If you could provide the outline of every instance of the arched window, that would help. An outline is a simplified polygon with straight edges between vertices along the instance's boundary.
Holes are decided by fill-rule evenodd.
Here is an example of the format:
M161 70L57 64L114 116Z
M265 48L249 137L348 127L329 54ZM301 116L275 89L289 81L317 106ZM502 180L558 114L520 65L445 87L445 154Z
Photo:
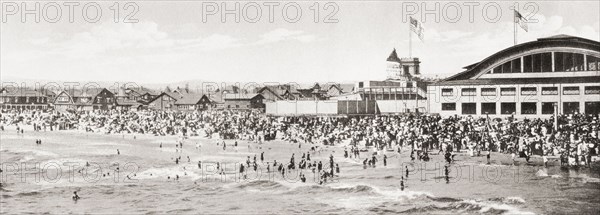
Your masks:
M585 55L576 53L560 52L555 52L555 59L554 57L555 65L555 71L560 72L582 71L586 70L585 69L584 60L584 56Z
M587 71L596 71L600 70L600 59L596 57L588 55L586 56L587 64Z

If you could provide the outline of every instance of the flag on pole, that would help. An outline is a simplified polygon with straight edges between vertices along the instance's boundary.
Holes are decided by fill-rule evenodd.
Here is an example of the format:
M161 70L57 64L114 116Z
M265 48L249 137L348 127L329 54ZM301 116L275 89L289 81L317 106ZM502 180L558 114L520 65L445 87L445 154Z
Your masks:
M415 19L411 17L410 18L410 29L416 34L417 34L420 40L423 41L424 33L424 29L421 23Z
M528 32L527 20L517 11L515 9L514 13L515 17L514 18L515 23L519 24L520 27L526 32Z

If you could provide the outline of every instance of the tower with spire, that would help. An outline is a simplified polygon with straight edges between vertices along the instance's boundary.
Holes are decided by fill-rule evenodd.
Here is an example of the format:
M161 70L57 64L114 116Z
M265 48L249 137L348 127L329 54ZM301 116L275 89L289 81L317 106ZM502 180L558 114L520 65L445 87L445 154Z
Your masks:
M387 65L386 69L387 73L387 80L392 81L397 81L404 82L413 81L414 78L420 77L420 70L419 66L420 62L418 58L399 58L397 55L396 49L394 49L389 56L386 61Z

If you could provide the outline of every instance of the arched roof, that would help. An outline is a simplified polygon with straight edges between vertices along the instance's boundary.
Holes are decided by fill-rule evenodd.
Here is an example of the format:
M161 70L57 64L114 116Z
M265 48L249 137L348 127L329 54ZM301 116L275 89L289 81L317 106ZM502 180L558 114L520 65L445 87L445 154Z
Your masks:
M526 51L547 48L574 48L588 50L592 52L600 54L600 42L583 38L566 35L562 34L544 38L540 38L535 41L519 44L500 51L488 57L477 63L464 67L467 70L447 78L443 81L451 81L468 79L480 73L491 65L499 61Z

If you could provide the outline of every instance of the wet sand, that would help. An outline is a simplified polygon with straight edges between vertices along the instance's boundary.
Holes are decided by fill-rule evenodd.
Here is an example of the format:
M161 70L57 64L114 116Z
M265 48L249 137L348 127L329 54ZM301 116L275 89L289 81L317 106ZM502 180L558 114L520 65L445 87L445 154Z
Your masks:
M312 161L321 161L325 168L332 153L342 172L324 185L318 185L312 172L304 169L308 182L300 183L297 170L287 173L284 179L277 173L267 173L266 162L288 162L293 152L297 163L310 148L311 144L294 144L278 140L260 144L238 140L237 152L233 145L234 140L226 140L226 151L212 139L194 137L184 140L183 152L175 153L176 137L170 136L100 134L71 131L37 132L26 130L23 136L10 127L0 133L0 160L3 168L0 213L124 213L129 214L152 213L226 213L230 214L281 213L422 213L446 214L451 213L541 213L546 214L563 213L581 213L598 214L600 210L597 206L600 201L600 184L598 168L561 169L558 161L552 159L548 168L543 168L541 159L534 157L530 164L520 157L514 167L508 154L491 153L492 162L489 166L485 156L471 157L465 154L456 155L456 162L449 166L449 179L445 181L443 156L432 152L430 162L410 161L410 152L405 150L399 155L395 152L386 152L389 164L384 167L382 156L378 156L377 166L364 169L362 162L372 152L361 152L361 159L343 158L343 146L322 146L322 151L311 154ZM255 154L260 165L258 172L248 169L248 180L240 179L237 168L249 155L252 160ZM409 170L405 191L400 191L400 181L407 165ZM215 162L222 162L225 167L225 176L217 174ZM77 190L82 199L76 202L71 200L72 192ZM265 151L265 163L260 163L260 154ZM181 164L175 164L174 158L182 156ZM195 142L201 143L201 151L195 150ZM42 145L35 145L35 139L42 139ZM200 159L204 165L200 170L197 165ZM89 168L84 168L87 161L91 164ZM181 178L174 181L177 174Z

